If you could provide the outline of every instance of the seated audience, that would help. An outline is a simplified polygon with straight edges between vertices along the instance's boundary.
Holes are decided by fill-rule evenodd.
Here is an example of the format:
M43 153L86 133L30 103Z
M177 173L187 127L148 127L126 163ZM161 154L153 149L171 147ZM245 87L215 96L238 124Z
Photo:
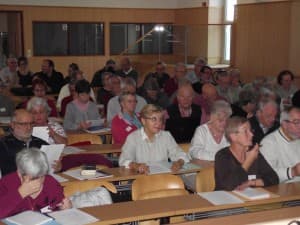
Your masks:
M121 112L120 112L113 118L111 126L112 136L115 144L124 144L125 141L128 135L142 126L137 114L135 112L136 107L137 103L136 96L135 94L128 92L122 92L119 97L119 101L121 108Z
M27 110L32 113L33 117L34 126L47 126L49 131L48 130L49 138L47 142L50 144L67 144L67 139L66 134L63 128L59 123L52 121L48 121L48 116L50 109L45 99L37 97L32 97L29 101L27 105Z
M230 104L222 100L219 100L214 102L211 109L210 120L206 123L198 127L195 132L193 138L191 142L191 146L189 150L189 153L191 157L196 159L214 161L216 153L221 149L228 146L229 144L224 134L225 132L225 128L227 121L230 116L232 112Z
M141 89L141 94L144 98L148 104L154 104L159 106L165 109L170 103L168 96L163 92L161 91L156 79L151 77L145 79L144 83Z
M166 73L166 64L164 62L158 61L160 62L157 62L154 73L149 73L145 78L145 80L152 78L156 79L156 80L159 85L159 87L162 91L164 88L165 84L170 77L168 73Z
M168 80L167 80L165 85L164 87L164 91L168 96L170 98L176 92L178 88L178 84L181 79L185 77L186 73L186 67L184 63L180 62L176 64L174 70L174 76Z
M225 129L225 134L230 143L230 146L218 151L215 157L215 183L216 185L215 190L224 190L231 191L235 189L243 189L247 187L260 187L278 184L279 181L276 173L268 163L260 152L258 143L252 147L252 139L253 135L251 131L251 127L246 118L240 117L233 117L229 119Z
M25 88L26 87L31 87L32 83L33 73L29 70L28 63L28 59L25 57L19 57L18 60L18 68L17 72L18 80L19 81L18 85Z
M203 66L200 71L200 78L198 82L193 83L193 87L196 93L202 94L202 88L203 84L210 83L214 83L212 73L213 75L212 68L208 66Z
M50 111L49 116L52 117L57 117L58 115L56 108L56 106L55 101L47 97L46 92L47 86L45 82L42 80L37 78L35 79L34 79L32 83L32 87L34 95L34 97L38 97L43 98L47 101L47 103L51 110ZM23 103L22 104L22 108L26 108L27 106L28 100Z
M253 140L252 138L253 143L260 143L263 138L263 137L277 129L279 127L279 123L280 122L276 121L278 112L278 107L277 103L272 100L262 100L260 101L259 101L257 109L255 115L249 119L253 134Z
M91 87L101 87L103 86L102 79L103 81L102 75L104 72L108 72L114 74L116 70L116 64L114 60L110 59L106 62L106 63L104 67L100 70L97 71L94 75L91 83Z
M111 122L114 116L118 114L121 110L121 108L119 102L119 96L115 96L109 100L107 107L107 120L108 124L111 124ZM136 92L136 83L132 78L128 77L121 81L121 92L130 92L135 94ZM137 103L136 108L136 112L140 112L143 107L147 104L144 98L138 95L136 95Z
M7 175L0 179L0 219L28 210L40 211L43 208L49 206L52 210L72 208L72 205L69 199L65 198L63 192L63 187L52 177L48 175L49 167L46 155L38 149L34 148L28 148L30 149L25 149L19 152L16 157L16 161L17 171Z
M4 117L5 116L11 116L15 108L15 105L11 98L5 94L5 87L0 80L0 116Z
M53 61L49 59L44 59L42 63L41 70L41 71L34 74L34 77L37 77L45 81L47 87L46 91L52 94L58 94L61 88L64 84L64 79L62 73L59 72L55 70L55 66Z
M127 138L125 143L122 148L122 152L119 159L119 165L132 169L140 173L149 173L149 169L148 164L152 162L167 161L170 159L173 162L171 170L175 171L179 170L184 164L184 163L189 161L188 157L177 144L174 139L169 132L162 130L163 126L164 117L162 109L159 107L154 105L148 104L142 109L141 114L141 120L143 127L131 133Z
M77 97L75 89L75 87L77 80L75 79L71 79L69 82L68 86L70 94L69 96L63 98L61 102L60 112L60 116L63 117L65 116L66 109L67 105L71 102ZM90 100L92 100L91 97Z
M61 110L62 104L62 100L66 97L71 96L70 89L70 83L72 84L79 80L83 80L84 79L83 72L79 70L75 70L71 75L68 83L63 86L59 92L58 98L57 101L56 106L58 110ZM96 100L93 89L91 89L90 96L91 97L93 101L97 101Z
M285 110L281 113L280 118L280 128L265 137L261 142L262 146L261 151L265 158L279 176L280 182L285 182L289 180L293 180L295 177L300 176L300 117L300 108L293 107Z
M121 58L120 63L120 70L117 70L116 73L119 76L123 78L129 77L133 79L137 84L138 80L138 72L135 70L133 68L129 57L125 56L126 57Z
M12 172L16 171L15 156L19 152L24 148L34 147L39 148L43 145L49 144L38 138L32 136L33 122L33 118L32 114L27 111L23 109L20 109L15 111L12 117L11 126L11 133L7 136L0 139L0 168L2 176Z
M75 71L76 72L80 70L78 64L74 63L71 63L68 67L68 74L64 79L64 80L67 85L72 77L72 75Z
M231 105L233 113L232 112L232 116L237 116L244 117L249 119L250 118L254 115L256 108L257 101L257 97L255 93L250 90L242 90L239 95L239 101L236 103Z
M194 91L189 81L182 81L179 87L177 93L177 102L169 106L166 110L166 124L165 128L169 131L178 143L189 143L193 136L195 129L200 125L201 117L201 107L197 105L193 104Z
M194 62L194 70L187 73L185 77L186 77L186 79L190 81L193 84L199 82L200 82L201 78L201 70L205 65L206 67L207 63L205 59L201 58L196 58Z
M10 88L15 86L18 84L17 67L17 59L14 57L10 56L6 61L7 66L3 68L0 72L0 78L2 82L5 87L9 87Z
M232 104L235 102L233 90L231 86L231 78L228 72L224 70L219 70L215 72L215 77L217 85L216 87L218 94L226 99L226 101Z
M104 106L104 111L106 114L107 109L107 105L109 101L114 95L112 92L112 78L113 74L109 72L106 72L102 73L102 87L99 88L97 94L97 104L100 104ZM104 116L106 116L105 114Z
M86 129L90 127L92 123L88 120L96 120L100 119L100 117L98 109L95 103L91 101L90 100L90 96L89 94L91 90L89 82L85 80L78 80L75 86L76 95L77 97L71 102L67 105L66 112L63 125L65 130L75 130Z
M298 89L294 83L294 75L291 71L287 70L284 70L280 72L277 77L277 82L278 86L276 90L277 93L282 100L284 105L291 105L291 99L293 95Z
M232 69L229 71L230 79L230 84L232 92L232 103L235 103L239 101L239 93L241 92L242 88L242 83L240 79L240 71L237 69Z

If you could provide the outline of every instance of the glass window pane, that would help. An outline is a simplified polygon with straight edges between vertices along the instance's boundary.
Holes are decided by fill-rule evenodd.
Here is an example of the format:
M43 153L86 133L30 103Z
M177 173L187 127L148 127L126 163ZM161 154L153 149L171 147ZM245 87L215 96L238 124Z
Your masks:
M111 24L110 27L110 53L111 55L115 55L119 54L124 51L127 47L127 25L125 24Z

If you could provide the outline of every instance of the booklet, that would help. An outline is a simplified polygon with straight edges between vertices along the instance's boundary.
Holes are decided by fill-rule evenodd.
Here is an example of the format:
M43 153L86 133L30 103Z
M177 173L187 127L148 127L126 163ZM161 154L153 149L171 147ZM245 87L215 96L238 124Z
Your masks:
M234 204L244 203L245 202L234 195L228 192L224 191L214 191L210 192L202 192L197 194L204 198L210 202L214 205Z
M256 200L268 198L270 197L270 193L265 190L262 188L252 188L248 187L241 191L239 190L235 190L232 192L248 200Z
M61 154L65 146L64 144L54 144L52 145L42 145L41 147L41 151L43 151L47 156L48 161L50 170L49 171L50 174L53 174L54 172L52 166L54 163L54 161L59 160Z
M8 223L12 223L18 225L42 225L54 219L38 212L34 211L25 211L10 217L8 217L5 219Z

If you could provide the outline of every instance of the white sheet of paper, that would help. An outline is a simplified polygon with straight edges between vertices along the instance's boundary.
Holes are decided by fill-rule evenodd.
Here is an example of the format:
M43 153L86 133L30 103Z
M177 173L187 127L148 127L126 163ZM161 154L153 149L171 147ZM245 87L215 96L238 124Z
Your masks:
M64 225L82 225L96 222L99 220L98 219L80 210L75 208L71 208L71 209L62 210L53 212L48 214L49 215L55 219L59 224Z
M81 168L76 169L70 170L63 172L63 173L76 179L81 180L90 180L99 178L110 177L114 175L109 174L105 174L97 171L95 175L86 176L82 176L80 172L81 172Z
M49 173L52 174L54 173L52 166L54 163L54 161L59 159L61 154L63 150L65 145L63 144L55 144L51 145L42 145L41 150L42 151L47 155L49 165L50 169Z
M53 220L53 219L42 214L38 212L28 210L7 218L6 219L8 222L13 223L19 225L40 225L50 221Z
M53 177L60 183L68 181L69 180L63 177L53 173L53 174L50 175Z
M170 170L172 164L168 162L164 161L160 161L158 162L152 162L148 164L150 172L150 174L152 174L167 173L171 172L171 168Z
M40 126L38 127L33 127L32 137L33 136L37 137L47 142L48 144L49 138L49 131L48 126Z
M251 200L255 200L268 198L270 197L270 193L266 192L266 191L255 188L248 187L241 191L239 190L234 190L233 192L247 199Z
M73 146L66 146L63 150L63 154L67 155L68 154L74 154L82 152L83 152L87 151Z
M225 191L214 191L212 192L202 192L197 194L201 196L201 197L207 200L213 204L216 205L232 204L236 204L243 203L245 202L242 200L230 193Z

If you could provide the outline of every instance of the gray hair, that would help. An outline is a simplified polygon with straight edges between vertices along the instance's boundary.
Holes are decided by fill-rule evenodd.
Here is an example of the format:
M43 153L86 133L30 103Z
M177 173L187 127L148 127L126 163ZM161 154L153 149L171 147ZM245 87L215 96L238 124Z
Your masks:
M121 80L121 90L124 90L127 86L131 86L136 87L136 82L133 78L129 77L125 77L127 78Z
M263 111L263 110L266 106L270 105L277 109L278 109L278 104L274 101L270 99L263 99L259 101L257 107L257 111Z
M219 100L215 101L212 105L211 110L211 114L216 115L217 115L221 113L226 113L224 114L228 117L230 117L232 113L232 111L231 107L229 103L223 100Z
M237 133L240 126L249 121L246 118L237 116L232 116L234 117L229 118L226 125L225 132L225 136L230 143L231 141L230 135L234 133Z
M45 175L48 174L49 168L49 166L46 154L38 149L31 147L33 148L24 149L17 154L16 157L16 162L17 168L19 172L22 176L27 175L34 177L32 178L37 178Z
M121 92L118 99L120 104L122 102L123 102L127 96L131 95L136 97L136 94L130 92L124 91L126 92Z
M38 97L33 97L28 101L27 105L27 109L28 111L32 111L32 109L38 106L43 106L41 107L45 108L47 113L50 113L51 110L47 102L44 98Z

